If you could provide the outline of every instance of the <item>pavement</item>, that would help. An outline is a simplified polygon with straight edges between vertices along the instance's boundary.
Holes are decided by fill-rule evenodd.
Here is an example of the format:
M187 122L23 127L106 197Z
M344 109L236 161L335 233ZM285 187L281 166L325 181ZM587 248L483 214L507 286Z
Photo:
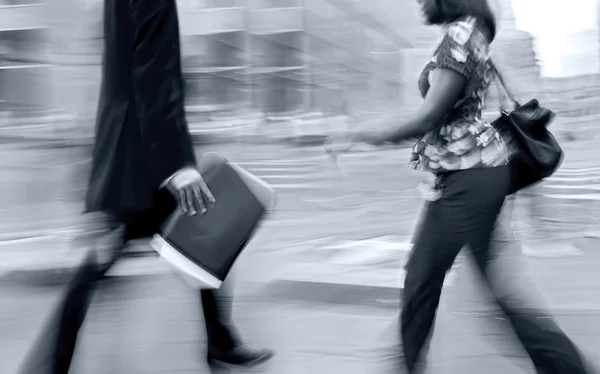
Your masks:
M414 218L422 202L415 187L427 177L423 174L406 169L409 149L401 149L372 152L360 152L340 157L335 162L323 154L321 146L301 147L279 144L256 144L236 143L231 144L209 144L198 147L198 154L207 151L218 151L273 185L281 196L277 219L303 219L307 216L331 221L332 215L328 212L344 210L348 212L347 220L360 219L365 225L365 237L375 236L368 231L379 231L381 235L409 236L413 226L406 225L404 217ZM0 148L0 221L0 240L46 235L77 226L81 211L90 151L86 147L65 148L41 148L35 145L10 144ZM552 195L577 194L593 198L573 202L567 210L595 215L600 208L597 197L599 157L596 145L589 142L565 143L565 160L562 170L568 175L560 177L552 185ZM590 230L597 231L600 227L591 225ZM370 222L376 222L380 229L371 226ZM329 226L344 227L341 223Z
M397 328L401 288L367 284L382 274L396 274L399 284L402 274L397 256L387 257L344 256L334 251L320 257L323 264L345 268L345 273L355 273L355 284L341 284L335 279L325 282L315 279L294 280L282 279L282 274L296 272L299 259L313 258L326 241L310 240L322 228L314 227L315 231L304 230L305 240L292 248L274 245L279 240L278 231L293 231L292 226L265 227L240 258L230 280L234 282L235 299L233 317L241 335L249 345L275 348L278 354L272 362L252 372L263 373L396 373L399 348ZM81 338L72 372L77 374L132 373L209 373L202 360L205 347L205 338L197 295L156 256L130 256L118 263L96 292ZM462 264L453 271L453 280L448 283L441 304L430 356L432 373L495 373L518 372L527 363L522 353L516 355L509 347L518 347L506 330L500 329L505 322L495 316L484 302L471 294L466 266ZM530 274L544 294L561 325L586 352L595 353L600 339L600 299L597 292L600 282L597 270L600 259L596 240L586 239L575 244L583 251L580 256L556 259L526 258ZM68 255L70 249L56 248L56 241L33 240L12 242L13 255L1 258L5 268L12 257L11 268L21 268L24 272L5 272L0 284L31 284L32 264L36 262L43 269L39 246L46 253ZM17 335L23 323L31 324L24 313L13 311L13 319L3 325L3 335ZM388 237L371 241L376 244L386 239L392 251L401 245ZM28 308L37 310L48 296L34 296L39 303ZM50 255L48 268L54 270L58 255ZM142 252L147 245L139 241L130 249ZM33 283L48 282L47 274ZM315 269L305 268L306 273L315 274ZM346 241L337 241L344 248Z
M60 289L34 288L22 285L8 284L0 282L0 296L3 300L0 315L0 330L2 334L0 338L0 366L3 373L11 374L16 373L27 359L28 354L50 318L52 307L56 306L60 297Z
M271 183L279 191L280 205L263 226L240 259L234 273L236 296L234 315L238 328L249 344L277 348L278 356L258 373L393 373L398 350L397 323L402 279L401 267L410 246L408 242L421 202L415 187L425 176L406 170L407 150L364 152L341 157L335 162L315 148L238 146L219 149L233 161ZM161 260L151 256L128 257L117 265L98 291L85 327L74 368L75 373L100 373L207 372L202 360L204 338L196 295L179 280ZM59 259L78 249L69 245L69 226L77 226L76 199L64 194L64 180L55 177L65 159L65 154L30 150L11 154L20 164L0 166L0 175L6 182L2 191L12 208L1 223L6 230L25 234L8 236L0 244L0 282L32 283L32 274L42 274L35 282L45 282L58 266ZM600 341L600 311L597 240L582 238L578 240L537 242L537 247L573 245L580 249L580 255L566 258L526 258L529 270L561 324L585 350L593 352ZM496 354L497 345L506 346L507 336L490 330L498 320L488 310L464 313L464 305L472 305L474 300L465 300L464 264L452 270L439 314L431 360L434 373L460 373L469 372L504 373L518 370L509 362L525 360L509 360ZM565 166L580 165L588 158L565 160ZM15 317L12 324L15 328L25 322ZM37 235L29 238L24 226ZM44 205L53 193L56 201ZM147 246L140 242L141 251L147 253Z
M281 219L301 218L309 213L314 217L314 212L335 209L355 209L357 205L380 202L365 211L365 218L377 212L388 197L398 195L398 191L407 192L395 197L398 201L414 200L417 195L415 187L424 176L414 173L409 177L391 172L398 168L405 170L406 151L352 155L340 161L342 172L322 152L320 147L303 148L267 145L263 146L237 144L226 146L205 146L198 152L218 150L235 162L269 182L276 188L280 196L280 205L277 213ZM77 225L82 199L81 189L85 184L85 178L74 178L85 173L87 155L82 150L50 149L12 149L0 153L0 180L5 181L0 187L1 212L0 219L0 235L17 238L37 233L50 233ZM377 181L379 189L377 196L373 195L371 182L378 172L383 175ZM376 170L365 169L371 162L378 166Z
M335 302L335 296L326 302L261 297L255 293L246 293L249 289L240 276L236 289L233 317L240 334L250 346L275 348L278 354L273 361L251 372L264 373L398 373L397 366L400 351L397 332L398 305L383 307ZM209 372L202 360L206 344L199 304L194 292L188 288L174 275L166 273L161 275L112 277L98 290L85 326L81 333L81 341L73 368L73 373L156 373L160 372L205 373ZM504 321L492 313L464 314L455 313L451 305L451 298L457 295L451 292L442 300L429 358L432 373L482 373L530 372L524 353L520 352ZM590 358L594 360L600 332L600 312L570 311L556 316L562 327Z
M95 258L91 252L80 251L79 253L70 253L68 257L63 259L61 268L43 279L24 277L20 278L0 277L0 296L3 302L0 312L0 367L4 374L29 374L47 372L55 363L56 342L61 334L59 327L66 315L72 323L78 319L77 313L83 311L91 297L94 273L91 266Z

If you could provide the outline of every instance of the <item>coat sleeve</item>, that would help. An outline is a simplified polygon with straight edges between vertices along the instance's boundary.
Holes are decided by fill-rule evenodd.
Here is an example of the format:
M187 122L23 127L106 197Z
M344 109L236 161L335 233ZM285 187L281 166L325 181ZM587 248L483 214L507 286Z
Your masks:
M176 171L186 166L194 165L196 161L192 142L185 116L184 95L184 88L181 65L178 17L175 0L130 0L130 11L135 31L132 73L136 112L141 128L141 134L146 154L145 158L152 185L157 188Z

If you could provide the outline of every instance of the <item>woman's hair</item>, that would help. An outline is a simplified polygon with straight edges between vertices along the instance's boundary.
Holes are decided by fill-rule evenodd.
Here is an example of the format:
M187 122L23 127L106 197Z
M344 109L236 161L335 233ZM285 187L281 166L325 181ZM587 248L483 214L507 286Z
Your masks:
M464 16L473 16L483 21L489 30L490 32L490 42L496 37L497 25L496 16L492 10L489 3L490 0L434 0L440 13L435 21L434 24L447 24L455 21Z

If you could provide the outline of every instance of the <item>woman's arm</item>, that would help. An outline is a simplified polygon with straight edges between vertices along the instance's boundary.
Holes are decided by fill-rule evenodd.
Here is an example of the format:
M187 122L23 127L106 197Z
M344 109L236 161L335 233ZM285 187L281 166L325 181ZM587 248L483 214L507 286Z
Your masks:
M463 94L476 69L486 58L489 45L488 37L481 24L473 16L467 19L456 22L449 26L432 60L435 64L435 69L430 80L430 85L424 101L415 113L404 118L398 116L387 121L382 131L375 133L369 133L356 134L355 141L377 144L392 142L396 143L403 140L419 136L441 127L446 117L453 109Z
M463 93L468 82L464 76L453 70L444 68L434 70L431 84L425 99L417 111L407 118L392 117L386 120L384 124L383 129L378 132L360 132L354 135L353 141L362 142L373 144L396 143L408 139L422 135L441 126L448 113L453 109Z

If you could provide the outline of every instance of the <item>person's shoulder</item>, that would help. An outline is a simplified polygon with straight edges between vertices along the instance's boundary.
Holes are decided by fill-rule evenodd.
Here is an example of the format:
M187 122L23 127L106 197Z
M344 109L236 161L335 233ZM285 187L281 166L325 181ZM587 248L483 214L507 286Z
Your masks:
M467 16L468 17L463 17L449 24L445 35L455 43L462 46L469 46L475 49L486 48L489 44L484 23L475 17Z

